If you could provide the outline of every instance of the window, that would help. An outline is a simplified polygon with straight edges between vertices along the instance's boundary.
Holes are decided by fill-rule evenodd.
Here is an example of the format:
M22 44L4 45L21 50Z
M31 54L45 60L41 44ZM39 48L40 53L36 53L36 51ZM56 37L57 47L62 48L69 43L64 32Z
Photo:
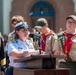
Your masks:
M54 10L51 4L45 1L40 1L36 3L32 6L30 13L33 13L29 16L54 16Z

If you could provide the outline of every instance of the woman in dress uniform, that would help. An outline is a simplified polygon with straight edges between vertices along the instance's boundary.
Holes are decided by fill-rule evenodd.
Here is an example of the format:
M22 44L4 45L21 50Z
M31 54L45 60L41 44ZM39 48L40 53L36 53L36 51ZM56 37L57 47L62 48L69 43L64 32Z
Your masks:
M20 22L16 24L15 28L15 32L16 36L15 35L16 39L17 40L11 40L8 45L8 51L9 61L10 59L9 67L6 72L6 75L13 75L13 67L18 68L26 68L27 66L27 62L23 63L14 63L14 59L22 58L28 56L32 54L36 54L37 53L38 55L38 52L35 52L35 50L33 44L27 39L29 34L28 27L29 29L29 26L23 22Z

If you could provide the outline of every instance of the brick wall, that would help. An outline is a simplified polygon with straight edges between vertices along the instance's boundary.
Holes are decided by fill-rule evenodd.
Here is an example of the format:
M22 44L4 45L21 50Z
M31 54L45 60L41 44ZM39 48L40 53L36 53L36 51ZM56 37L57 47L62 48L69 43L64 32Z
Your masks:
M65 29L66 17L71 14L75 14L76 14L76 13L74 13L74 5L72 0L44 0L50 3L54 8L55 12L55 28L56 30L54 31L58 32L61 27L64 31ZM29 13L30 15L30 10L32 6L32 4L33 6L35 2L40 1L42 0L13 0L12 4L12 8L11 15L10 17L14 15L22 15L24 17L25 21L27 21L29 25L31 25L31 21L30 23L31 20L30 17Z

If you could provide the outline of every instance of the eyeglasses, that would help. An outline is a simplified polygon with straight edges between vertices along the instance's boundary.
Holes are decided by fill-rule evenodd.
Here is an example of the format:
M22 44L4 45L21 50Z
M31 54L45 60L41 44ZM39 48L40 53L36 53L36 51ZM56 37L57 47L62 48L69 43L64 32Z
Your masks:
M75 22L67 21L66 24L75 25L76 23Z

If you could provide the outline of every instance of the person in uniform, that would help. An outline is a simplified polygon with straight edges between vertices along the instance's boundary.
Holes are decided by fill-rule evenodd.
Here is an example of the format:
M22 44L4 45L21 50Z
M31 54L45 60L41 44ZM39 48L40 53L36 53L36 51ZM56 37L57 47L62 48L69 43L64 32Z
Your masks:
M18 38L15 40L10 40L10 42L8 44L8 51L9 61L10 59L9 67L6 72L6 75L13 75L13 67L18 68L26 68L27 66L27 62L26 61L23 63L24 62L20 63L22 62L17 62L17 63L13 61L16 59L26 57L32 54L37 54L35 53L39 54L37 53L39 52L35 51L33 44L27 39L29 34L29 29L28 31L29 27L29 26L23 22L20 22L16 24L15 29L15 34L17 35L14 35Z
M0 73L3 75L4 71L5 73L6 65L6 58L4 50L3 39L2 41L2 36L0 34Z
M64 60L59 60L59 67L62 68L69 68L70 70L70 75L76 75L76 16L75 15L71 15L67 17L66 20L66 30L62 32L61 31L58 35L58 39L59 49L61 52L61 54L65 56L65 60L63 59Z
M13 30L10 34L9 32L8 39L8 40L5 47L6 55L6 65L7 63L6 69L8 66L9 62L9 58L7 54L8 46L9 41L12 40L16 40L15 35L15 30ZM20 15L14 15L11 19L11 25L14 29L15 27L15 25L20 22L24 22L24 18Z
M47 54L60 54L58 52L60 51L55 51L58 49L57 40L57 36L53 30L52 30L48 27L48 23L46 19L44 18L40 18L38 19L37 19L35 28L37 28L41 34L41 41L40 46L41 44L41 50L45 52Z

